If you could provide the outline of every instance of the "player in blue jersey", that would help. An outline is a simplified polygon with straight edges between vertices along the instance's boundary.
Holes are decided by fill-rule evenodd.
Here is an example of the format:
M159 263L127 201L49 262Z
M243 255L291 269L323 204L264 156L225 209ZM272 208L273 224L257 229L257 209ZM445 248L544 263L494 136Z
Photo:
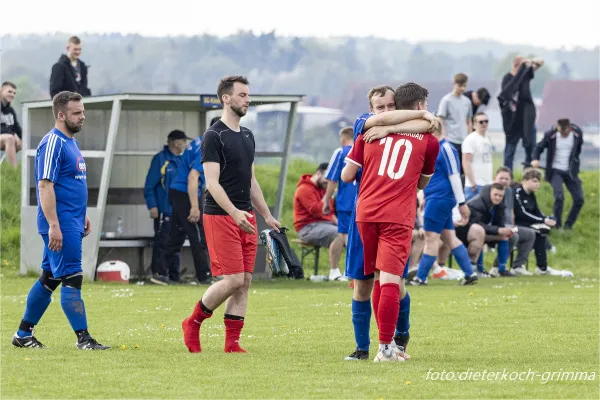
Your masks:
M81 94L63 91L54 96L52 108L56 123L54 128L43 137L37 148L34 163L38 209L37 214L38 233L42 236L45 245L41 267L42 273L29 292L23 318L12 340L13 346L24 348L42 348L46 347L33 335L36 326L51 302L51 295L61 283L61 306L77 338L76 347L83 350L105 350L110 348L99 343L89 334L84 302L80 295L83 280L82 259L82 239L91 232L91 223L86 214L88 194L86 176L86 164L74 135L81 131L85 118Z
M335 206L338 222L338 233L342 234L344 238L344 244L347 246L349 228L351 223L352 212L357 192L357 187L355 183L344 183L341 179L341 172L345 164L345 159L352 146L354 139L353 127L346 127L341 129L339 134L342 147L335 150L330 160L328 169L325 174L328 181L326 193L323 199L323 214L330 214L330 201L337 186L336 202Z
M344 359L349 360L365 360L369 359L371 306L371 291L375 297L379 292L373 274L364 275L364 264L363 247L356 223L356 196L354 202L348 234L345 275L354 280L354 288L352 304L352 319L356 343L356 348L354 352ZM368 94L370 113L363 114L357 118L353 128L355 141L359 134L366 132L365 137L370 141L382 138L393 132L406 132L421 133L429 131L437 120L432 114L425 111L407 110L396 110L393 87L387 86L378 86L371 89ZM394 339L397 345L406 348L409 336L410 295L407 294L401 298L398 322ZM361 170L356 175L355 184L358 192L360 186Z
M202 213L205 182L203 168L201 161L201 147L202 139L198 137L189 143L181 157L181 161L178 168L177 173L169 189L169 196L173 209L172 224L169 236L168 247L163 262L163 271L167 270L169 266L174 264L174 259L179 252L187 236L189 240L196 273L196 283L205 284L212 284L214 280L210 272L207 243L202 220ZM179 281L179 276L171 276L170 279L162 278L163 284L167 284L171 281Z
M445 244L447 244L465 276L458 283L462 285L476 284L478 278L471 264L467 249L464 245L456 236L452 214L453 209L457 203L463 222L468 222L470 212L466 202L460 175L460 162L457 150L440 132L435 135L440 142L440 150L436 161L435 172L424 192L425 199L424 218L425 242L424 251L415 277L413 270L409 276L409 283L415 286L426 285L428 275L434 262L438 258L440 237Z

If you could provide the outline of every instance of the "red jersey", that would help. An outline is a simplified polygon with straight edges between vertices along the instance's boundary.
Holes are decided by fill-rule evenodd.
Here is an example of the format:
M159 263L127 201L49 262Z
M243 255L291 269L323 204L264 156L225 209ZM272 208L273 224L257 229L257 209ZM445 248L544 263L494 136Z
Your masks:
M421 175L433 175L440 144L435 136L428 134L398 133L370 143L364 142L362 134L358 136L346 160L363 168L357 203L356 222L371 222L394 223L414 227L416 208L416 200L417 186Z

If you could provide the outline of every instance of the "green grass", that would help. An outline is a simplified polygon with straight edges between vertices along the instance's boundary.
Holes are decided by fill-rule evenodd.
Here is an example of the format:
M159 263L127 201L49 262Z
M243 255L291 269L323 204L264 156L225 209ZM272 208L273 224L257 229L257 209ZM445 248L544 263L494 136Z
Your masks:
M77 351L74 346L75 338L61 310L58 292L35 333L50 348L45 350L13 349L9 342L22 316L27 293L35 277L17 277L19 239L5 233L18 230L19 174L9 172L4 166L0 169L2 210L1 319L0 328L1 398L420 398L599 398L599 371L598 190L599 173L582 173L586 200L582 215L572 235L551 235L559 253L549 256L552 267L572 269L576 278L539 277L483 280L475 287L460 287L452 282L436 282L426 287L411 288L411 340L408 349L413 359L405 363L393 365L341 361L353 348L350 304L352 291L343 283L319 283L279 280L254 282L241 344L250 352L244 355L224 354L221 308L202 327L203 354L189 354L183 345L180 324L206 288L140 286L96 283L83 285L90 330L102 343L114 346L112 351L98 353ZM299 173L312 172L314 165L295 161L290 168L282 223L292 227L291 201ZM501 372L495 380L433 380L431 372ZM273 205L278 173L277 167L260 167L259 178L269 203ZM545 183L539 197L543 210L551 211L552 192ZM510 380L510 372L530 372L530 380ZM588 380L570 378L569 372L586 372ZM371 340L376 341L376 329L372 320Z

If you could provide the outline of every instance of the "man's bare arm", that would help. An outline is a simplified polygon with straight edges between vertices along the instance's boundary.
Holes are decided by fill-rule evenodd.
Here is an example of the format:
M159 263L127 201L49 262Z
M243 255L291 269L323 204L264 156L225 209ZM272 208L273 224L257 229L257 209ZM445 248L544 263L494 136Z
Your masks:
M260 214L266 219L272 215L265 200L264 195L260 186L255 176L254 168L254 164L252 164L252 174L250 194L251 194L251 201L253 205Z
M360 167L357 165L351 162L347 162L345 166L342 171L341 176L342 181L346 183L349 183L355 180L356 176L356 174L358 171Z
M218 205L227 213L232 216L237 209L230 200L219 182L220 172L220 167L219 163L213 162L207 162L203 164L206 181L206 186L211 195Z
M49 225L59 227L59 222L56 210L56 199L54 187L54 183L48 180L43 179L39 181L38 185L40 198L41 207L44 215Z
M369 117L365 123L363 130L369 129L374 126L382 126L400 124L407 121L415 119L421 119L425 116L426 110L396 110L390 111L383 112L373 116Z
M437 117L440 122L439 124L440 126L440 132L442 137L446 136L446 132L444 124L444 118L439 116Z
M198 195L198 191L200 172L192 168L189 173L188 177L187 188L188 194L192 209L199 209Z
M473 154L469 153L463 153L462 156L463 170L464 168L465 175L472 184L475 184L475 178L474 173L472 168L472 164Z
M430 180L432 175L425 175L421 174L417 186L419 190L421 190L425 189L428 184Z
M324 204L329 204L330 201L337 186L337 182L330 180L328 180L328 182L325 195L323 200Z

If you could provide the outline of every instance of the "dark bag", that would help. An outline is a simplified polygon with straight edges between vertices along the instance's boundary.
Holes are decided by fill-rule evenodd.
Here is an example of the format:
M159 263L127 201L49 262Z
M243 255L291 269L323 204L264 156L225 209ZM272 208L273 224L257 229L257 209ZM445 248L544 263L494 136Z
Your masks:
M285 232L289 230L285 227L281 227L279 232L272 230L269 233L270 236L277 244L280 256L282 256L288 266L289 270L288 277L298 279L304 279L304 274L301 263L298 257L295 252L291 248L286 234Z

